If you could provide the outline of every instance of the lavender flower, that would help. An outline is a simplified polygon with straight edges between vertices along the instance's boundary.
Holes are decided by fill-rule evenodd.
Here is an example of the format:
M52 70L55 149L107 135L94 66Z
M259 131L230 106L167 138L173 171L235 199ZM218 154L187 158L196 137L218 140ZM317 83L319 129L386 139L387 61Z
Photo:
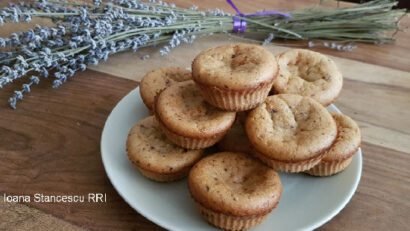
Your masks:
M40 80L39 77L33 75L33 76L30 77L30 79L32 82L33 83L37 85L38 85Z
M8 101L10 105L11 108L16 109L17 100L16 97L12 96L14 97L10 97Z
M268 38L265 39L262 45L265 46L269 44L270 42L271 44L271 42L274 38L274 34L272 33L270 33L268 37Z
M308 46L309 48L321 46L326 47L331 49L335 49L339 51L351 51L357 48L357 46L349 44L345 45L341 44L336 44L338 43L333 42L330 44L327 42L319 43L315 44L313 41L309 41L308 44Z

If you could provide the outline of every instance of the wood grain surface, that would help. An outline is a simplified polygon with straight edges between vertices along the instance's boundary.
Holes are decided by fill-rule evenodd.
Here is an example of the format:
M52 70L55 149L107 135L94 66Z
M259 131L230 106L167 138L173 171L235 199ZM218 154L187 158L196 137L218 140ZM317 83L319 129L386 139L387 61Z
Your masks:
M44 81L18 105L18 110L11 110L6 101L14 89L11 85L0 91L0 181L0 230L162 230L129 207L120 197L110 183L103 169L99 150L101 132L107 116L118 101L138 84L138 80L149 70L162 65L172 65L189 66L191 59L201 50L211 46L244 40L240 38L227 36L216 36L198 40L192 45L185 45L175 50L166 57L159 57L156 49L145 49L136 53L123 53L112 57L108 62L90 70L77 74L59 89L51 89L51 82ZM410 58L410 32L399 32L397 43L381 46L361 45L354 52L339 52L317 49L332 56L344 74L345 79L343 93L336 103L341 110L359 123L363 134L363 175L356 194L342 212L318 230L407 230L410 224ZM85 195L91 192L107 193L107 203L5 203L2 195L31 195L38 193L53 195ZM301 8L318 1L253 0L251 5L244 0L235 0L236 5L246 13L265 8ZM199 1L175 0L178 6L198 5L202 8L219 8L232 12L223 0L205 0ZM7 25L0 29L0 36L18 30L23 30L31 25L17 26ZM289 48L278 46L268 46L272 52L279 53ZM143 61L138 59L145 54L150 54L153 58ZM404 27L410 26L410 20L407 16L402 22ZM1 1L1 6L10 1Z

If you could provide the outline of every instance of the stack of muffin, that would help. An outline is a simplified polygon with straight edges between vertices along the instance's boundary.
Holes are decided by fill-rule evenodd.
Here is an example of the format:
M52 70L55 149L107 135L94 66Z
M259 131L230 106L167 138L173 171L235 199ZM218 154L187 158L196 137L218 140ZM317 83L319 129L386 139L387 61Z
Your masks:
M280 179L275 170L295 173L304 172L314 176L328 176L338 173L347 167L360 145L361 140L360 131L356 123L345 115L329 113L325 108L337 98L342 88L343 78L333 61L321 54L312 51L297 49L288 51L277 57L262 47L248 44L234 44L209 49L202 52L192 62L192 72L179 67L167 67L158 69L146 74L140 84L141 97L152 115L140 121L130 130L127 142L127 152L130 160L144 176L156 181L165 182L177 180L189 175L189 190L202 216L213 225L227 230L241 230L250 228L262 222L278 204L282 191ZM215 145L223 152L210 155L201 159L205 149Z

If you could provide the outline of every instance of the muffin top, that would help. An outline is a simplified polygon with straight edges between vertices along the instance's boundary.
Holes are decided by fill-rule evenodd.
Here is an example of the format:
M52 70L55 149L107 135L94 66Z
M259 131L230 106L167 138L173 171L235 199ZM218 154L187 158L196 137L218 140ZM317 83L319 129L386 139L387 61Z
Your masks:
M199 90L195 83L191 80L174 84L164 90L158 97L155 106L155 115L162 124L170 130L179 135L197 138L203 138L212 137L218 134L223 133L231 127L235 119L235 112L229 112L223 111L206 103L199 91Z
M298 95L283 94L270 96L260 105L249 113L245 127L250 141L255 148L269 158L276 160L290 162L297 162L310 159L315 157L330 147L337 136L337 128L334 120L326 108L311 98Z
M207 157L199 161L192 169L189 175L189 189L194 200L203 206L216 211L231 215L240 216L262 215L271 211L278 204L282 190L282 186L278 174L272 169L267 167L257 160L243 153L222 152Z
M191 71L186 70L185 68L179 67L162 67L151 71L147 73L142 79L140 85L140 94L146 106L152 111L154 104L155 96L161 91L167 87L174 83L179 82L185 81L191 79Z
M150 116L138 122L129 132L126 145L129 158L132 162L141 168L163 174L169 174L174 173L191 166L199 160L204 150L188 150L180 147L167 140L154 117Z
M251 153L252 149L251 145L247 136L244 125L246 120L247 114L249 112L238 112L237 117L233 125L230 130L226 133L222 140L218 142L218 148L223 151L236 152Z
M239 91L256 88L262 84L267 83L271 83L277 75L278 69L277 61L274 55L260 46L248 44L233 44L229 45L223 46L208 49L200 53L194 60L192 64L193 81L205 85L210 85L222 89Z
M343 78L341 73L334 62L326 56L317 52L301 49L293 49L283 53L278 57L279 69L279 74L274 83L275 91L279 93L298 94L304 96L308 96L313 98L322 104L326 106L330 104L337 98L341 91L343 83Z
M338 130L338 134L336 139L331 148L327 152L321 161L330 162L328 161L343 160L349 158L354 154L355 154L361 143L361 135L360 130L356 122L349 117L343 114L331 113L336 123Z

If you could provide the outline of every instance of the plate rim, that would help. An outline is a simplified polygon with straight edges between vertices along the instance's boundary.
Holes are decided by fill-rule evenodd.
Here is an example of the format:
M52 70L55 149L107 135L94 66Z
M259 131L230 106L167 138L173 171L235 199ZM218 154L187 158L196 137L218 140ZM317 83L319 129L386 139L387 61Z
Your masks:
M139 89L139 85L137 87L130 91L119 100L111 111L106 120L104 124L103 130L101 134L100 145L100 149L101 157L104 169L107 176L111 184L115 190L120 196L127 204L141 215L152 222L161 227L170 230L176 230L175 227L171 227L164 223L159 219L155 217L149 215L142 210L137 207L127 199L124 195L117 187L116 183L114 183L113 178L111 174L107 169L107 161L103 153L103 140L107 133L107 124L113 113L121 103L124 99L131 95L135 90L135 92ZM357 190L358 186L360 183L362 176L363 160L361 146L357 151L359 166L357 177L352 188L349 192L348 196L345 197L343 201L339 206L326 216L321 219L308 227L304 228L304 230L313 230L320 227L329 221L339 213L350 201ZM342 114L341 110L331 103L335 110L337 114Z

